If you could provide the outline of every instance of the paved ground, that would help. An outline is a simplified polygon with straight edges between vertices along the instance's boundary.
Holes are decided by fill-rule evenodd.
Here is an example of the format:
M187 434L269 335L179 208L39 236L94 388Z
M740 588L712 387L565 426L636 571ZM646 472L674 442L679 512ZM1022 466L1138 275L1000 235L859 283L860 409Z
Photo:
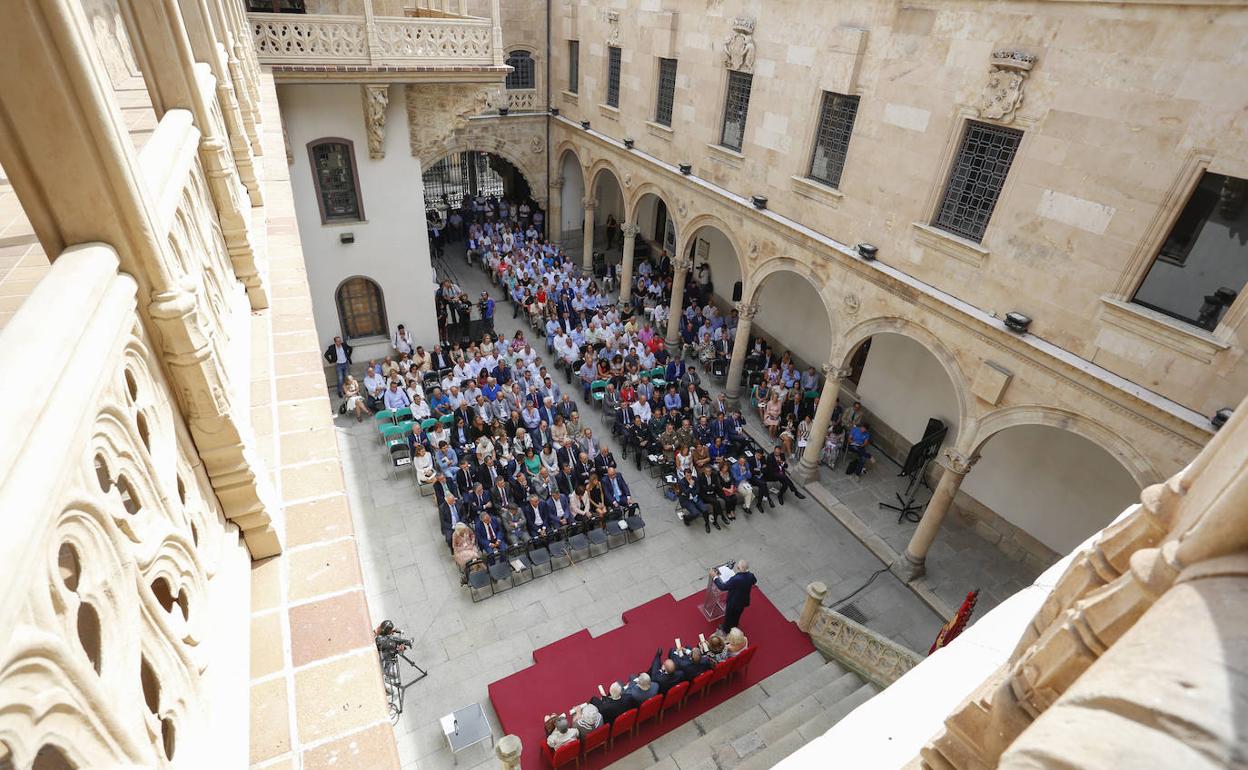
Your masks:
M749 559L767 597L792 620L798 616L808 582L819 580L829 586L829 600L852 593L882 566L879 560L812 498L738 520L723 532L683 526L646 472L625 471L648 525L646 539L474 604L463 587L440 532L433 497L420 497L411 475L391 478L385 455L371 424L338 416L336 427L359 545L368 600L375 622L388 616L417 641L412 659L429 670L429 677L413 686L396 732L404 768L439 768L453 765L438 723L439 716L476 701L484 703L497 731L497 721L488 705L486 685L530 664L532 651L584 627L597 634L619 625L621 612L669 592L679 599L704 588L704 566L743 556ZM867 626L918 652L926 652L942 621L895 577L885 572L853 600L867 618ZM886 525L896 517L878 514L876 505L894 479L886 471L860 482L825 470L823 483L899 549L904 547L911 523L890 534ZM945 548L969 569L982 569L965 577L986 582L993 575L988 544L969 533L943 532L934 552L933 573L944 569ZM488 286L484 276L448 253L448 264L472 297ZM485 745L461 754L460 767L496 762ZM497 329L510 335L517 327L507 306L500 306ZM583 423L604 435L598 414L582 403ZM964 591L960 569L955 580L951 570L947 590Z

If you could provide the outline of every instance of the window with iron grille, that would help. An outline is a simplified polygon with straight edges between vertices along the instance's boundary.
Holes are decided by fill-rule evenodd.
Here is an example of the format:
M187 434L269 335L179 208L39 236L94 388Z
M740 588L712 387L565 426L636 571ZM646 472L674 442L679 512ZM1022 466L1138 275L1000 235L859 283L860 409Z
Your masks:
M824 92L820 110L820 117L808 177L833 187L839 187L860 97Z
M659 58L659 64L655 118L655 122L665 126L671 127L672 120L677 63L676 59Z
M454 153L426 168L422 175L426 205L432 207L444 197L450 208L460 208L465 197L486 196L502 197L504 193L503 179L493 166L494 157L484 152L471 151L462 153Z
M535 65L531 52L524 50L516 50L509 54L506 63L514 69L506 76L505 86L507 90L530 89L535 88Z
M1204 172L1179 216L1176 220L1133 298L1133 302L1213 332L1248 280L1248 247L1243 233L1248 233L1248 180L1211 172Z
M933 226L977 242L981 241L1022 137L1022 131L976 122L968 122L942 199L933 222Z
M731 70L728 73L728 81L720 144L723 146L738 152L742 149L752 83L752 74Z
M607 106L619 108L619 101L621 66L621 48L612 46L608 50L608 65Z
M574 94L579 92L579 40L568 40L568 47L569 66L568 73L568 91Z
M380 288L373 280L360 276L355 276L342 283L337 292L337 302L344 335L348 339L356 339L375 336L386 336L387 330L383 298Z
M309 151L321 214L323 222L354 220L363 219L358 182L354 168L353 146L349 140L327 139L309 143Z

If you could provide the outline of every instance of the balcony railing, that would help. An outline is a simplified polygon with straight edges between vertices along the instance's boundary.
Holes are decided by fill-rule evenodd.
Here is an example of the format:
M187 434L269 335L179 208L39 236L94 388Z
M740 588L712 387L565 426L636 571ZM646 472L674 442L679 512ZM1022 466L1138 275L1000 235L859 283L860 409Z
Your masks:
M494 20L487 18L420 18L250 13L254 45L262 64L297 65L418 66L464 67L469 66L502 66L502 51L497 47L501 38Z
M800 629L809 634L816 647L825 655L833 658L882 688L887 687L923 660L923 657L831 609L821 606L827 590L824 584L816 582L807 587L807 599L798 623Z

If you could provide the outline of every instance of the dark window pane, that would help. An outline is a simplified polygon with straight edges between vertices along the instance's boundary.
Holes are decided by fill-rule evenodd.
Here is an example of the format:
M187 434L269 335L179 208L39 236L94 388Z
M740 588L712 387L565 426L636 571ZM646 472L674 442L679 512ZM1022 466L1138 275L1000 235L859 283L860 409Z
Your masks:
M1137 303L1211 331L1215 329L1223 315L1248 280L1248 181L1206 171L1175 223L1133 299Z
M621 65L621 48L608 46L608 67L607 102L608 106L619 107L619 100Z
M348 280L341 285L338 291L338 305L343 324L345 336L351 339L374 336L385 336L387 332L381 293L377 284L366 278L357 276Z
M575 40L568 41L569 60L568 83L568 91L572 93L578 93L579 87L579 41Z
M1022 137L1022 131L969 121L964 135L933 225L950 232L977 242L981 240L1000 193Z
M820 112L820 117L809 172L810 177L833 187L839 186L859 101L858 96L846 96L824 91Z
M725 147L737 151L742 149L753 75L733 70L728 72L728 83L720 144Z
M314 171L325 221L337 220L360 219L359 203L350 147L346 143L336 142L323 142L312 147L312 156Z
M535 65L530 51L518 50L509 54L506 63L514 69L506 76L505 87L510 90L525 89L535 89Z
M665 126L671 126L672 120L677 63L675 59L660 58L655 117L655 122Z

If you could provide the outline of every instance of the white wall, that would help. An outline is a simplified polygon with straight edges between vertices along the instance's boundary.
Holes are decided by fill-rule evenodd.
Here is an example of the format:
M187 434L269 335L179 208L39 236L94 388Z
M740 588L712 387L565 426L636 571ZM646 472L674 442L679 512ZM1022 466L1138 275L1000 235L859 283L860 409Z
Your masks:
M605 227L608 217L613 215L618 223L624 224L624 201L622 191L613 174L609 172L599 172L596 182L595 199L597 203L595 213L595 227L600 228Z
M832 332L823 301L809 282L797 274L785 271L769 275L756 296L760 307L754 326L763 330L808 366L819 367L827 361L832 347ZM716 289L731 298L732 284L727 282L722 288L716 280Z
M1091 534L1105 527L1122 509L1138 500L1140 490L1128 472L1108 452L1089 440L1059 428L1036 425L1028 425L1007 429L989 439L981 451L981 458L962 483L961 491L977 500L1003 518L1059 553L1066 553Z
M584 208L582 202L584 198L584 184L583 173L574 155L569 152L564 154L559 174L564 178L564 184L561 192L560 209L560 232L581 231L584 223Z
M921 439L929 417L938 417L947 424L949 432L944 444L952 445L956 437L958 412L956 396L952 382L938 360L922 344L904 335L885 333L872 336L871 346L859 384L858 393L863 404L877 420L882 421L912 444Z
M385 159L371 160L368 151L360 85L280 85L278 96L294 159L291 175L297 219L307 267L317 331L324 346L342 331L334 294L343 280L359 274L381 285L391 332L401 322L426 346L437 340L437 330L432 295L432 273L425 219L421 163L410 154L407 119L401 87L393 85L386 117ZM365 222L321 224L307 144L322 137L344 137L353 142ZM384 340L356 342L355 362L387 353L389 346ZM341 245L339 235L346 232L354 233L354 244Z

